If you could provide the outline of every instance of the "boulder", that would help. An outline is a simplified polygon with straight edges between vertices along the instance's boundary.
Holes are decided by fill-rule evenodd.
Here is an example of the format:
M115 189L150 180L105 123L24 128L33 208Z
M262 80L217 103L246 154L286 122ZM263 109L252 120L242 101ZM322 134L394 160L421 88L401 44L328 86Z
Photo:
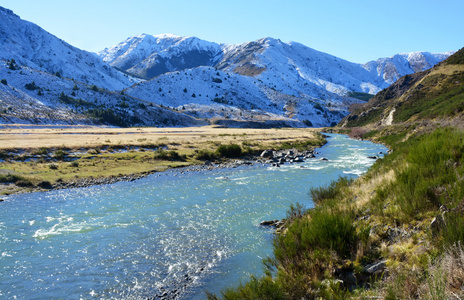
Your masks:
M446 227L446 223L444 217L445 212L443 212L443 213L434 218L431 222L429 226L432 232L433 237L434 237L438 236L439 232L445 227Z
M264 221L260 222L260 225L263 226L275 226L275 224L276 224L280 221L278 220L271 220L267 221Z
M271 150L267 149L269 150L264 150L261 154L260 156L264 158L272 158L274 156L273 151L274 150Z
M370 276L375 276L380 275L385 272L386 268L386 264L387 260L381 260L365 266L363 270L363 272Z
M292 161L297 162L304 162L304 161L303 157L299 156L297 157Z

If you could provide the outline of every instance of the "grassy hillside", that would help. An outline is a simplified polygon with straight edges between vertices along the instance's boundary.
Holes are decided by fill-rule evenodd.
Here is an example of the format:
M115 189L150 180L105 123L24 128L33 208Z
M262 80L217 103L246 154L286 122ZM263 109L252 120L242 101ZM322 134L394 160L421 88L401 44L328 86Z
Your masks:
M429 70L422 72L404 76L388 88L380 92L366 104L360 106L354 110L352 114L340 122L344 127L367 126L379 126L434 119L451 118L463 115L464 107L464 47L448 59Z
M463 62L464 50L460 50L448 60L429 71L403 77L390 88L381 92L353 114L342 121L342 130L355 136L373 139L389 146L392 152L383 159L379 159L365 175L353 181L343 177L327 186L311 189L309 193L317 207L303 212L297 205L289 210L286 231L274 237L274 256L263 261L267 271L262 278L251 277L249 281L222 293L223 299L464 299L464 175L464 122L462 116L464 101L464 67ZM218 296L209 295L213 300Z

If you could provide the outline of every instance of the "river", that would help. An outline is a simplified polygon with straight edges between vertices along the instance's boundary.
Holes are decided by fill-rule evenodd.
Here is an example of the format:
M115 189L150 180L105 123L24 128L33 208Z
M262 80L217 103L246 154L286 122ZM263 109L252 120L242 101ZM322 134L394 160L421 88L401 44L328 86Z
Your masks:
M298 202L308 208L313 205L308 194L309 188L327 184L341 176L360 176L375 160L367 158L387 149L383 146L365 141L353 140L342 135L330 134L326 145L319 149L317 157L303 163L285 164L279 168L267 166L252 166L211 171L181 173L175 170L155 174L133 182L122 182L110 185L7 196L0 204L0 299L91 299L96 298L113 299L144 299L164 295L179 299L205 299L205 290L218 294L225 288L234 286L248 278L250 274L262 275L261 259L272 254L272 230L259 226L260 221L284 218L290 205ZM319 157L327 157L329 161L321 161Z

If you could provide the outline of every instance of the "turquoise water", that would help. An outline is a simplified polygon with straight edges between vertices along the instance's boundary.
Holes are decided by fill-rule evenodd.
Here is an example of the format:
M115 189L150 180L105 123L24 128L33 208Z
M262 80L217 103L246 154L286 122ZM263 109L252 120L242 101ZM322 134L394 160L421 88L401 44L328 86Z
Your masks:
M0 299L90 299L94 298L135 299L155 298L163 293L171 298L188 299L205 299L205 290L216 293L247 279L250 274L262 275L261 259L271 254L272 230L257 225L263 220L284 218L290 204L298 202L309 208L313 205L307 193L311 187L326 184L340 176L359 176L375 161L366 157L387 151L384 146L364 141L351 140L341 135L330 135L328 144L318 150L318 157L325 157L330 160L309 159L304 163L284 165L280 167L258 166L213 171L182 173L175 171L155 174L134 182L123 182L111 185L9 196L0 205Z

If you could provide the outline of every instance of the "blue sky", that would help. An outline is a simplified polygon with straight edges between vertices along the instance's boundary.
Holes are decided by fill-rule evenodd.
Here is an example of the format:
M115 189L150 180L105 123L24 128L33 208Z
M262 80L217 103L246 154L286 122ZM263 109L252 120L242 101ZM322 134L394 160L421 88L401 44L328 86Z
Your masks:
M221 0L167 0L163 1L133 0L81 0L77 1L63 0L0 0L0 5L13 11L23 19L34 23L67 42L82 49L95 52L113 46L131 36L145 33L153 35L167 33L183 36L195 36L212 42L237 44L269 36L286 42L295 41L317 50L331 54L353 62L363 63L381 57L389 57L397 53L417 51L444 52L464 48L464 0L441 0L437 1L425 0L353 0L327 1L297 0L246 0L225 1Z

